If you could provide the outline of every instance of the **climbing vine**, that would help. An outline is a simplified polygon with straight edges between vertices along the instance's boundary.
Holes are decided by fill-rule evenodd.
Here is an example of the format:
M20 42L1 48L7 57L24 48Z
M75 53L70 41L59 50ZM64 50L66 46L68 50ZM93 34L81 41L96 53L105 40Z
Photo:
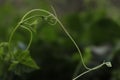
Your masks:
M35 30L37 29L32 26L32 25L36 25L38 23L38 19L42 19L43 21L43 19L49 23L51 25L59 24L60 26L75 46L77 50L78 51L83 65L86 70L86 71L80 74L71 80L75 80L77 79L83 75L87 73L100 68L105 65L108 67L112 67L111 62L107 62L103 61L104 62L97 66L96 67L90 68L86 65L82 56L81 50L79 48L77 44L73 38L67 30L62 23L58 18L56 12L52 6L52 8L54 13L52 13L46 10L42 9L34 9L27 12L18 23L17 25L12 31L10 35L9 40L8 42L2 42L0 45L0 63L2 63L2 67L7 69L9 70L5 72L4 72L5 74L2 75L8 75L7 74L7 73L9 71L14 72L14 73L19 75L23 72L28 72L32 70L30 69L39 69L39 67L36 63L31 57L29 51L29 49L31 45L33 38L33 32L37 31ZM12 40L15 33L19 28L22 28L30 34L30 37L29 42L25 50L19 51L14 51L12 44ZM33 21L32 22L32 23L28 21L32 20L33 19L37 19ZM4 79L2 80L8 80L5 77L7 76L4 76ZM40 13L44 13L42 14L40 16ZM7 53L6 51L7 49Z

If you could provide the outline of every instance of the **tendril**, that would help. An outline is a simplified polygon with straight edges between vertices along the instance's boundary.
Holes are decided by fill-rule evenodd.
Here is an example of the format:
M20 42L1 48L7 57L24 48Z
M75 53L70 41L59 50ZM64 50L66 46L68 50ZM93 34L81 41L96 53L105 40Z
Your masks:
M28 50L32 42L33 35L31 30L28 28L22 25L19 27L26 29L30 34L30 40L27 46L26 50Z

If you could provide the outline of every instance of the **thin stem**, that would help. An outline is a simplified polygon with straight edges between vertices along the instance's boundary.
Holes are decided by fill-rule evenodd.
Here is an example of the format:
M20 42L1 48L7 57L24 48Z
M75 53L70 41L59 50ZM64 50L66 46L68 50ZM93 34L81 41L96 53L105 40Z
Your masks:
M91 68L88 68L84 62L81 51L80 50L77 44L70 34L69 33L65 28L61 22L56 18L56 19L63 29L67 35L73 43L77 49L80 55L82 63L85 68L89 70Z
M33 16L32 16L23 20L22 23L35 17L44 17L44 15L35 15Z
M27 50L28 50L32 42L33 34L32 36L32 31L28 28L22 25L20 26L25 29L29 32L30 32L30 40L26 49Z
M55 16L57 17L57 14L53 6L51 4L51 7L53 11Z
M79 64L77 66L73 75L73 78L75 78L78 74L82 65L81 66L81 62L79 62Z
M95 70L100 68L104 65L106 65L104 62L103 63L97 66L86 71L82 73L76 77L71 80L75 80L87 73Z
M11 57L12 59L13 57L11 50L11 43L13 36L15 32L18 28L20 26L21 22L19 22L16 27L15 27L10 35L8 43L8 47L9 53Z
M48 14L53 15L53 14L48 11L41 9L34 9L29 11L22 17L21 21L25 21L23 20L31 13L37 11L43 12Z
M58 18L57 14L53 6L51 4L51 7L55 16ZM57 23L57 19L54 23L55 25Z

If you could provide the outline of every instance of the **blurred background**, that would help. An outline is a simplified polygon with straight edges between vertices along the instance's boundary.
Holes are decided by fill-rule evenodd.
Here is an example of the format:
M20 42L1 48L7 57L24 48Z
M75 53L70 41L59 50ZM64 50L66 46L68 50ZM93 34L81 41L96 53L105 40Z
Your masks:
M78 80L120 80L120 25L120 0L0 0L0 42L3 42L8 41L11 32L20 20L23 15L28 11L32 9L38 8L47 10L51 12L53 12L53 11L50 6L52 5L55 9L58 16L60 20L64 25L68 31L72 36L75 40L82 52L85 63L90 67L93 67L100 64L105 60L106 61L111 61L113 66L112 68L108 68L105 66L98 70L94 71L91 72L79 78ZM80 57L77 50L71 41L60 27L58 24L54 25L51 25L44 21L41 21L37 26L37 32L34 36L32 44L30 48L30 53L32 57L36 62L39 65L40 69L28 73L24 73L21 75L13 74L14 76L12 80L70 80L74 77L86 70L85 69L82 64L81 61ZM23 49L24 49L26 45L26 41L27 43L29 39L28 33L23 30L19 29L15 34L14 40L12 41L17 41L19 46Z

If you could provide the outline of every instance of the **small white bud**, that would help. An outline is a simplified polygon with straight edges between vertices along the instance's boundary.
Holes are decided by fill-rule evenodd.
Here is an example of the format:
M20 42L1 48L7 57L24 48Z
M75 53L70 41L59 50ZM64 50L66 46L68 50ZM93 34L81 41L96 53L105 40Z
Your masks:
M106 66L108 67L112 67L112 66L111 62L105 62Z

